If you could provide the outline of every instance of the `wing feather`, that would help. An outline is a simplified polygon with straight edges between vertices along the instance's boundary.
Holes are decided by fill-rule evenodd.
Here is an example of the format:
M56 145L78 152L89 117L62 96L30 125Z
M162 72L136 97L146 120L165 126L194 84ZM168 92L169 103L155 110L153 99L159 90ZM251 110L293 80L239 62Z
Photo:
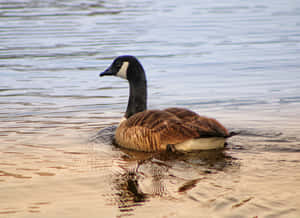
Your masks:
M227 137L230 135L229 134L226 128L216 120L212 118L208 118L203 116L201 116L194 112L187 109L181 108L169 108L165 110L165 111L169 112L175 115L182 120L183 120L184 123L188 123L194 125L198 127L201 135L201 137Z

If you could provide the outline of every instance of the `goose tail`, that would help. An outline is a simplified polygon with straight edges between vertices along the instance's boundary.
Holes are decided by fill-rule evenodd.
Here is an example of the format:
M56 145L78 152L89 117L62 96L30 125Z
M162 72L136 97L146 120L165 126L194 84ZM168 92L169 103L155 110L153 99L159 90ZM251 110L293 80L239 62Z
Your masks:
M239 132L235 132L233 131L229 133L229 135L224 138L229 138L233 136L241 134Z

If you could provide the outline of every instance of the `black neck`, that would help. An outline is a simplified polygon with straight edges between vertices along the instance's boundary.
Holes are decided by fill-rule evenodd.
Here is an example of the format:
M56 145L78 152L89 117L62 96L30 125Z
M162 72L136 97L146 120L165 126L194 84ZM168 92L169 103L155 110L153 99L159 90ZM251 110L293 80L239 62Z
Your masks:
M147 87L145 75L144 71L143 71L141 76L133 80L129 80L129 86L130 90L128 104L127 109L125 115L126 118L128 118L133 115L139 112L141 112L147 109Z

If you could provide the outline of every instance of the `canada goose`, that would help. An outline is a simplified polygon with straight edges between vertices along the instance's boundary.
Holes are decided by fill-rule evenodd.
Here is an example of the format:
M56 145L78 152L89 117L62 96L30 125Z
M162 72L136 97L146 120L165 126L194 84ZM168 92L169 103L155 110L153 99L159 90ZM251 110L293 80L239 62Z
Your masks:
M116 130L114 140L117 145L130 149L149 152L169 150L182 150L187 151L216 149L224 147L226 138L232 136L224 126L214 119L203 117L187 109L179 108L170 108L163 110L147 110L147 86L145 72L140 62L133 56L118 56L113 62L105 71L100 74L100 77L105 76L116 76L128 80L130 93L126 113Z

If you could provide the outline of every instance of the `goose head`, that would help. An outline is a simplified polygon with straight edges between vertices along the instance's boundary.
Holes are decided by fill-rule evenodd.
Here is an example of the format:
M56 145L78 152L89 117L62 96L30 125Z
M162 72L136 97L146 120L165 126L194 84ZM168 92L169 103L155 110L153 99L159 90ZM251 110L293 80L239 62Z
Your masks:
M125 56L120 56L115 59L112 63L105 71L100 74L100 77L105 76L116 76L125 79L129 82L129 96L127 108L125 115L126 119L135 114L139 112L143 111L147 109L147 85L145 73L143 68L141 64L136 57L127 55Z
M126 55L124 56L120 56L116 58L113 62L105 71L100 74L100 77L105 76L116 76L127 80L130 82L141 81L145 81L146 79L144 70L141 64L137 59L137 58L133 56Z

